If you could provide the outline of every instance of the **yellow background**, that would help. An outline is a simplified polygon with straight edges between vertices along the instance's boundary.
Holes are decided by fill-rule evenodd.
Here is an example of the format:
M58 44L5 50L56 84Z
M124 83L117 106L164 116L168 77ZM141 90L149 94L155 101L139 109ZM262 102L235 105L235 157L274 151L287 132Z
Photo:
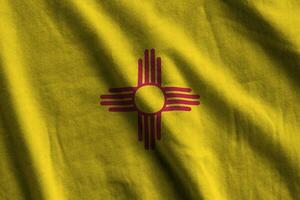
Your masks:
M296 0L153 0L112 1L87 0L0 0L0 199L18 200L23 199L51 200L80 199L147 199L151 200L182 199L213 200L279 200L300 199L300 92L300 2ZM201 95L201 105L188 112L175 112L163 113L162 138L155 151L146 151L137 139L137 118L135 113L109 113L105 107L99 106L99 94L107 93L108 87L135 86L137 79L137 60L146 48L155 48L162 61L162 75L163 85L173 85L193 88L194 92Z

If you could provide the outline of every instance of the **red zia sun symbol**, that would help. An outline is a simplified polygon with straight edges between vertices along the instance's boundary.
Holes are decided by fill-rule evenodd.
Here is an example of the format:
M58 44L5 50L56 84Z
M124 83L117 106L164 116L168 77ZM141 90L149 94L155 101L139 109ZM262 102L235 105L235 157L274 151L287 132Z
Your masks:
M161 85L161 57L155 58L155 50L151 48L150 57L149 56L149 51L147 48L144 53L144 61L141 59L138 60L138 81L136 87L130 87L110 88L109 90L110 94L99 96L103 100L99 103L104 106L111 106L109 109L110 112L137 112L138 118L138 141L144 141L144 149L155 148L155 140L161 140L161 120L163 112L172 111L191 111L190 105L198 105L201 103L196 99L199 99L200 95L188 94L192 91L191 88L174 87L165 87Z

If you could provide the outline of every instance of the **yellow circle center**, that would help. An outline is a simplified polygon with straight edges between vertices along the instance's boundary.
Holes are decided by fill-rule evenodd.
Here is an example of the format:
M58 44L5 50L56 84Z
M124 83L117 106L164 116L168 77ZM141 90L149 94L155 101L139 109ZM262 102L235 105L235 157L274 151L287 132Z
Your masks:
M135 103L138 109L143 112L148 113L155 113L159 111L163 108L165 100L164 95L164 94L160 88L156 86L150 85L145 85L147 86L143 86L136 91L135 98Z

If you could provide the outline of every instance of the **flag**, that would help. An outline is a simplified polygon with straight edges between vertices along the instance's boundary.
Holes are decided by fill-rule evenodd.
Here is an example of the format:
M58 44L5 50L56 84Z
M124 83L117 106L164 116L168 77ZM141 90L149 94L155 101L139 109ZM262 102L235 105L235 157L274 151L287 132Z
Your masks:
M213 200L281 200L299 200L300 188L300 90L300 5L298 0L275 1L203 0L176 1L168 0L122 1L70 0L0 0L0 199L72 200L87 199L144 199L155 200L178 199Z

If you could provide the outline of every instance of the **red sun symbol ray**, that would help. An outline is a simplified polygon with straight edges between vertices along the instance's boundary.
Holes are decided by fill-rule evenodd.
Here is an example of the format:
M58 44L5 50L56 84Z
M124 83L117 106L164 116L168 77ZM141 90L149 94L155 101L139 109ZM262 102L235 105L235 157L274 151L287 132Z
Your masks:
M144 51L144 59L140 58L138 61L138 77L137 86L133 87L128 87L110 88L109 90L110 94L101 95L100 98L103 100L99 103L104 106L109 106L109 112L137 112L138 122L138 141L144 141L144 145L145 149L154 149L156 141L161 139L161 121L163 112L174 111L191 111L191 106L198 105L201 103L197 100L201 97L195 94L190 94L192 90L191 88L177 87L170 86L166 87L162 87L161 68L162 65L160 57L155 58L155 49L147 50ZM136 90L149 85L159 88L163 94L165 99L163 107L158 112L148 113L138 108L135 101Z

